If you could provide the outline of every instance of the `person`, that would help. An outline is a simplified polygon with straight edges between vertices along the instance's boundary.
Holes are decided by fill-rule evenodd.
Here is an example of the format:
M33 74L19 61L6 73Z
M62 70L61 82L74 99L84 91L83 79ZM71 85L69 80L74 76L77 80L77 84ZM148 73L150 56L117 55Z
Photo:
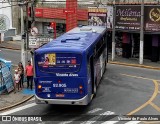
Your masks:
M49 63L49 58L47 57L46 56L43 67L48 67Z
M47 56L45 60L45 65L48 65L49 63L49 58Z
M28 61L28 66L27 64L25 71L26 69L25 73L26 71L27 83L27 88L29 88L29 85L32 91L33 79L33 74L34 74L33 70L33 66L31 65L31 61Z
M15 89L14 93L16 93L16 89L18 86L18 90L19 92L19 88L20 78L20 73L19 75L18 70L15 70L14 79L14 85Z
M19 72L21 79L20 77L20 82L19 82L21 90L23 87L24 89L23 81L24 83L24 68L21 62L19 62L17 70L18 70L18 74Z

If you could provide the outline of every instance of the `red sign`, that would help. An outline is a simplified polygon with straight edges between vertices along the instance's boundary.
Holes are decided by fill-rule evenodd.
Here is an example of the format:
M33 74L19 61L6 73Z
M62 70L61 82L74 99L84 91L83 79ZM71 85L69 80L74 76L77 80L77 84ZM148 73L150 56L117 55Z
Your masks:
M65 14L70 13L75 13L75 9L65 9L64 8L63 13L67 13Z
M35 8L35 17L43 17L43 9L39 8Z
M35 8L36 17L47 18L63 19L66 19L66 15L67 13L63 11L66 10L74 10L74 14L73 12L74 15L75 11L74 9L69 9L55 8ZM87 20L88 18L88 10L84 9L78 9L77 12L77 19L80 20ZM28 15L31 16L29 15L31 12L29 7ZM70 12L72 11L68 11L68 13Z

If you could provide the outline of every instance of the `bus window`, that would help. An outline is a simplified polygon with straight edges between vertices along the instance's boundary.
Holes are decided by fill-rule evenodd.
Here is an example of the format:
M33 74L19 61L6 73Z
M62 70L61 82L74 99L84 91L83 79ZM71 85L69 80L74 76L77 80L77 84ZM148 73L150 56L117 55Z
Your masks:
M52 73L70 73L77 72L79 71L82 59L82 56L80 54L66 53L48 53L44 54L41 54L37 55L37 62L36 64L38 65L38 69L43 72Z

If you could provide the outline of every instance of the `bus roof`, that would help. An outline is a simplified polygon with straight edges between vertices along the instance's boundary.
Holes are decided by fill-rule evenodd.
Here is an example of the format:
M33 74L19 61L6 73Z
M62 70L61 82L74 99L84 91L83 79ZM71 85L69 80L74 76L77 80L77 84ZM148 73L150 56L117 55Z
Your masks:
M82 52L84 51L98 39L106 30L106 28L105 27L95 26L84 26L82 27L77 27L73 29L54 40L48 43L36 50L36 52L42 52L55 51L71 51ZM52 48L54 49L51 49Z

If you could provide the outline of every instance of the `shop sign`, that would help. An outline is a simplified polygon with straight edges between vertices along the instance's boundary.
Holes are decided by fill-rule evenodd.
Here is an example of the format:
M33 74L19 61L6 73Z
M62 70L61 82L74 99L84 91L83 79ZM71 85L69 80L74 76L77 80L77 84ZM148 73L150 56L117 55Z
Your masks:
M112 29L113 27L113 7L111 6L107 6L107 29Z
M35 8L35 16L38 17L43 17L43 9L39 8Z
M160 6L145 6L145 11L144 22L145 26L144 27L146 31L160 31Z
M115 16L116 14L115 21L115 27L116 29L129 30L139 30L140 28L141 12L141 7L139 6L116 6L116 11Z
M93 7L89 7L88 10L88 21L89 25L100 26L107 26L107 9L105 8L99 8Z

